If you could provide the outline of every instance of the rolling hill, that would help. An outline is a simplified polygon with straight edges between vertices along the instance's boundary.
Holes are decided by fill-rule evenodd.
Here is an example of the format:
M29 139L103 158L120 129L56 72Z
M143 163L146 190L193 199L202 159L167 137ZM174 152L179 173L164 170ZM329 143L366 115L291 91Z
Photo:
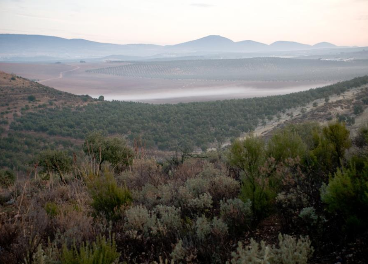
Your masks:
M269 45L251 40L247 40L236 42L224 37L216 35L211 35L198 39L174 45L163 46L150 44L128 44L124 45L116 44L102 43L81 39L67 39L53 36L33 35L11 34L0 34L0 61L5 61L9 60L18 61L24 60L33 61L40 61L64 59L99 58L114 55L119 55L140 57L165 56L165 54L188 55L195 54L199 55L204 54L220 52L239 52L243 53L266 52L290 51L333 48L337 46L325 42L319 43L314 46L304 44L290 41L278 41Z

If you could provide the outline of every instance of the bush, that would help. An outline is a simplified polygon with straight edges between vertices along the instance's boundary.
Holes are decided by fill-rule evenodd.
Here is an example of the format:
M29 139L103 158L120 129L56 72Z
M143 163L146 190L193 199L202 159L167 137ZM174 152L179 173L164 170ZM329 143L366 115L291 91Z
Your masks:
M33 95L29 95L31 96L27 96L29 97L27 98L29 102L34 102L36 99L37 98Z
M40 153L37 159L38 165L42 167L43 168L42 172L48 174L55 173L59 174L60 177L63 182L64 180L63 174L70 172L72 169L72 158L65 151L53 150L45 150Z
M133 151L127 146L125 141L121 138L110 138L104 137L102 133L98 132L93 132L87 136L83 145L83 151L88 155L99 165L100 170L102 163L106 161L111 163L115 168L127 166L132 164L134 155Z
M311 242L308 237L302 237L299 239L295 239L297 238L287 235L283 235L279 234L279 241L278 248L273 246L272 252L274 256L273 263L284 264L307 264L308 260L312 255L314 251L313 247L311 247Z
M93 200L91 205L95 211L95 215L101 215L105 216L109 220L115 220L120 218L120 211L121 207L125 206L131 203L132 199L131 192L125 187L120 187L118 186L114 177L110 172L105 172L104 174L93 179L88 183L89 190Z
M181 209L173 206L168 206L158 205L154 210L154 211L156 215L157 223L159 232L163 235L166 236L170 233L175 233L179 231L182 227L181 218Z
M131 236L134 236L142 234L146 236L148 236L151 234L155 234L157 233L156 226L157 221L155 215L152 214L145 206L139 205L130 208L125 211L125 222L124 227L128 232Z
M120 253L117 252L117 250L114 238L107 239L104 237L98 237L96 241L91 245L88 243L83 244L78 248L75 244L69 250L65 244L63 247L61 259L63 264L114 264L114 263L118 264Z
M336 122L332 123L322 129L322 134L314 133L314 147L310 154L313 162L316 167L316 170L321 171L321 170L328 175L328 173L334 173L337 167L341 167L343 163L345 156L345 151L351 147L350 132L346 128L345 124Z
M159 205L151 211L141 205L133 207L129 208L125 213L125 222L124 227L128 234L133 237L142 234L147 237L151 235L155 236L159 235L167 239L169 234L174 234L180 231L182 227L181 214L181 209L171 206L165 206Z
M14 184L16 179L14 173L10 170L1 170L0 173L0 186L3 187L8 187Z
M354 166L349 169L338 169L334 176L330 177L328 185L322 186L321 193L321 198L323 202L327 204L327 207L330 212L340 213L348 228L357 231L360 229L367 229L368 227L367 220L368 222L368 170L367 165L362 172L357 171Z
M252 207L252 213L255 220L259 220L269 214L271 210L275 200L277 193L275 189L270 184L269 178L263 177L259 177L253 182L247 179L244 180L242 185L240 194L239 198L244 202L251 201Z
M354 114L357 115L361 114L364 110L363 106L361 105L355 105L354 108Z
M312 207L305 207L307 208L303 208L300 213L299 216L305 223L311 226L317 224L318 220L318 215L316 213L314 208Z
M267 245L262 240L260 244L255 241L252 238L250 244L251 245L243 247L243 245L240 241L238 245L237 251L232 253L231 264L237 264L250 263L248 264L257 263L282 264L307 264L308 260L313 254L314 250L308 237L304 238L297 239L293 237L287 235L283 235L279 234L279 240L278 247L274 246Z
M53 202L48 202L46 203L44 208L47 214L51 217L55 217L59 213L59 209L57 204Z
M233 264L245 264L243 263L251 264L262 263L266 264L270 264L272 263L273 255L270 246L266 246L265 242L261 240L260 246L255 240L251 239L250 244L251 245L243 247L243 245L240 241L238 244L238 247L236 252L232 252L231 255L232 257L230 263Z
M220 219L216 217L213 218L212 221L203 216L197 218L195 225L196 237L201 241L207 240L209 237L211 235L218 238L226 236L228 233L228 227L225 222L224 222Z
M169 205L174 203L175 193L176 195L177 191L173 185L169 183L170 184L162 184L158 186L157 187L151 184L147 184L143 187L141 191L137 191L133 192L134 200L142 204L144 204L150 209L157 205L161 204L164 205Z
M282 130L277 133L272 137L268 143L267 154L269 157L273 157L277 162L282 162L288 158L294 158L298 157L303 158L306 154L306 150L307 148L301 137L297 133L290 131L286 130Z
M220 211L221 219L229 226L230 230L234 232L238 232L245 229L249 227L252 219L252 215L251 202L249 199L245 204L242 200L236 198L234 199L222 200L220 203Z

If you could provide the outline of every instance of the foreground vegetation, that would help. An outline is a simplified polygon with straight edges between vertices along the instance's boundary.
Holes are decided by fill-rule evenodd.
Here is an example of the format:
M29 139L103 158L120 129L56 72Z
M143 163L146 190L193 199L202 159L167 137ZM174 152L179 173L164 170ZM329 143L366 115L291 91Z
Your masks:
M122 139L105 137L100 133L90 133L83 143L83 155L71 155L59 150L41 152L35 159L39 165L24 179L14 177L10 171L1 171L0 228L0 263L153 263L226 263L333 263L340 261L346 263L364 263L368 261L366 253L368 237L368 128L362 128L357 137L352 140L344 123L331 123L325 128L313 123L288 126L278 131L268 141L255 137L234 141L228 150L199 156L177 155L162 163L144 156L144 152L131 150Z

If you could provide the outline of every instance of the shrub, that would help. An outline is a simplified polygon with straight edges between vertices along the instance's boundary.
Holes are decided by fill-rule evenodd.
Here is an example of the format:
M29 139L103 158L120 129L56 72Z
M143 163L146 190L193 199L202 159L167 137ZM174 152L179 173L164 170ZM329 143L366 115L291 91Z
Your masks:
M343 166L345 159L345 151L351 147L350 132L346 127L344 123L334 122L336 123L330 123L328 126L324 127L321 134L315 133L314 136L314 146L310 154L310 160L314 168L315 172L322 175L325 181L330 173L335 173L337 168Z
M65 244L63 247L61 259L63 264L114 264L114 263L118 264L120 253L117 252L117 250L114 238L107 239L104 237L98 237L96 241L91 246L88 242L81 245L79 248L74 244L70 250Z
M244 179L239 198L244 202L251 201L252 209L252 213L256 221L268 215L272 209L277 193L275 189L271 184L271 182L269 178L262 176L253 180L248 179Z
M27 98L29 102L34 102L36 99L37 98L33 95L29 95Z
M63 182L64 180L64 174L70 172L72 168L72 158L65 151L53 150L45 150L40 153L37 159L38 165L42 167L44 167L43 168L42 172L48 174L55 173L59 174L60 177Z
M220 211L221 219L226 222L229 227L233 232L237 232L248 227L250 225L252 217L251 201L249 200L245 203L241 200L237 198L233 199L223 200L220 203Z
M232 256L230 263L235 264L241 264L245 263L254 264L256 263L269 264L271 263L273 257L272 252L270 246L266 246L265 242L261 240L260 246L255 240L251 239L250 244L251 245L243 247L243 245L240 241L238 244L238 247L236 252L232 252L231 256Z
M196 219L195 225L196 235L199 240L205 240L211 232L211 222L204 216L202 216Z
M276 264L307 264L308 259L310 258L314 251L312 247L309 238L303 238L297 239L293 237L286 235L281 235L280 233L278 247L274 246L266 245L263 240L259 245L255 240L251 239L250 245L244 247L240 241L238 245L237 251L232 253L232 257L231 262L233 264L253 263Z
M98 132L93 132L87 136L83 145L83 151L93 159L99 166L100 170L102 163L106 161L111 163L114 167L131 165L133 160L134 154L132 150L127 146L125 141L121 138L108 138L104 137L102 133Z
M115 220L120 218L120 214L119 210L124 206L130 204L132 200L132 196L130 191L125 187L120 187L118 186L114 177L110 172L106 171L102 176L98 176L90 181L88 185L91 196L93 201L91 205L95 211L95 215L101 215L105 216L109 220Z
M170 184L164 184L157 186L157 187L151 184L147 184L143 187L141 191L137 191L133 192L134 200L142 204L145 204L148 208L152 208L157 205L159 204L168 205L172 204L175 197L175 195L176 191L173 185L169 183Z
M361 105L355 105L354 108L354 114L357 115L361 114L364 110L363 106Z
M187 255L187 251L183 245L183 241L181 240L180 239L176 245L175 245L174 249L170 255L173 261L175 262L175 261L179 262L185 259L186 255Z
M210 194L204 193L205 194L201 194L198 198L195 198L188 200L188 207L197 211L198 212L202 212L206 209L211 209L212 207L213 202L212 197Z
M240 186L239 182L232 178L225 176L217 176L212 179L210 183L210 187L208 191L211 195L214 201L219 201L222 199L229 199L238 196L240 188Z
M131 236L136 235L142 234L148 237L151 233L155 234L157 233L157 229L156 223L157 225L157 220L155 216L145 207L141 205L140 205L129 208L125 212L125 222L124 226L125 228Z
M212 227L211 231L214 236L219 237L223 237L227 235L228 233L228 227L226 223L223 220L216 217L214 217L212 221Z
M47 214L51 217L55 217L59 213L59 209L57 204L52 202L48 202L46 203L44 208Z
M126 210L125 215L126 216L124 225L125 229L130 236L138 236L142 234L147 237L151 235L154 236L159 235L164 237L167 239L167 235L176 233L181 230L182 226L181 219L180 217L181 213L180 208L176 208L172 206L166 206L158 205L155 209L151 211L142 205L138 205L130 208Z
M368 228L367 222L368 218L368 169L366 166L362 172L358 172L353 165L353 168L347 169L337 170L333 177L330 177L328 185L324 185L321 189L321 198L323 202L327 204L327 207L330 212L334 212L341 213L341 215L350 228L357 229Z
M278 162L282 162L288 158L294 158L298 157L303 158L306 154L306 146L301 137L297 133L287 130L281 130L274 135L270 140L267 147L267 155L274 158Z
M195 223L195 225L196 237L201 241L208 239L210 234L211 234L216 237L222 237L228 234L228 227L225 222L224 222L220 219L216 217L213 218L212 221L208 219L204 216L200 216L202 217L198 217Z
M15 182L15 177L14 173L10 170L0 170L0 186L3 187L8 187L14 184Z
M279 242L278 247L273 247L272 251L274 256L274 263L287 264L307 264L308 260L312 255L314 251L313 247L311 247L311 242L308 237L302 237L299 239L295 239L297 238L287 235L283 235L279 234Z
M316 213L314 208L312 207L307 207L302 209L299 215L300 218L304 220L303 221L312 226L316 224L317 224L318 220L318 215Z
M52 243L49 241L47 246L44 249L42 244L39 244L36 250L32 256L31 255L31 260L27 260L27 257L25 260L25 264L37 263L38 264L52 264L59 263L58 258L59 260L59 251L57 247L56 243Z
M160 234L161 233L166 236L169 232L170 233L176 232L180 230L182 226L181 219L181 212L180 208L177 208L173 206L167 206L159 205L153 210L156 214L157 223Z

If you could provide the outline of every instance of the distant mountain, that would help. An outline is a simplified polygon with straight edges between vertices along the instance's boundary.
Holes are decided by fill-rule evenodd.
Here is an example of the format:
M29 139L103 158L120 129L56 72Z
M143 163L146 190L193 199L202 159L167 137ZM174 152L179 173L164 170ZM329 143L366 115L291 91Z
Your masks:
M148 56L156 54L163 47L156 45L149 45L139 44L123 45L103 43L95 42L82 39L66 39L58 37L38 35L0 34L0 57L8 54L11 56L33 57L38 56L70 58L87 57L96 57L107 56L113 54L118 54L135 55Z
M239 50L243 51L252 52L259 51L263 51L267 50L269 46L266 44L250 40L246 40L244 41L236 42L236 46Z
M168 48L172 50L180 50L188 52L207 51L230 51L234 43L233 41L227 38L217 35L210 35L205 37L195 40L182 43L170 46L166 46L166 48Z
M276 51L287 51L304 50L312 48L310 47L312 46L296 42L288 41L276 41L270 45L270 49Z
M313 48L336 48L337 46L331 43L327 42L321 42L319 43L318 43L314 45L313 44Z
M150 44L130 44L124 45L116 44L102 43L80 39L66 39L58 37L38 35L4 34L0 34L0 61L32 61L45 59L51 61L58 59L62 60L98 58L123 59L134 60L134 58L147 59L151 58L166 59L180 57L189 57L212 56L213 54L250 53L264 54L264 56L277 55L277 52L299 51L336 48L336 46L330 43L324 42L319 43L313 46L291 41L278 41L269 45L251 40L235 42L230 39L217 35L211 35L198 39L174 45L163 46Z

